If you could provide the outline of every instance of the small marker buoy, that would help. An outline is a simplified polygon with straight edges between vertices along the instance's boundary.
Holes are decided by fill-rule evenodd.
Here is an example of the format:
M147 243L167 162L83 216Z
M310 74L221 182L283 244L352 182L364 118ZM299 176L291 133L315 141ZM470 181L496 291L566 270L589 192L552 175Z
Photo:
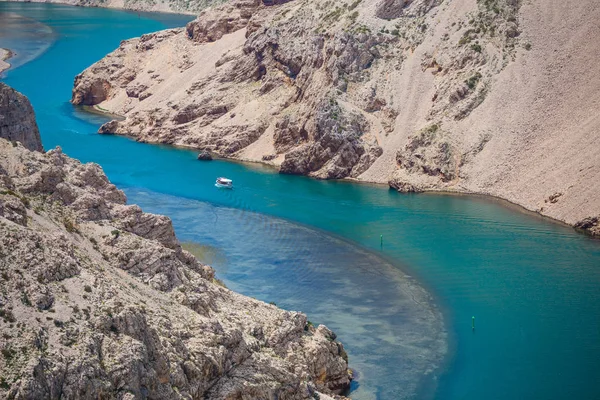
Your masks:
M475 328L475 318L476 317L472 316L472 330L476 329Z
M383 246L383 235L380 235L380 245L382 249Z

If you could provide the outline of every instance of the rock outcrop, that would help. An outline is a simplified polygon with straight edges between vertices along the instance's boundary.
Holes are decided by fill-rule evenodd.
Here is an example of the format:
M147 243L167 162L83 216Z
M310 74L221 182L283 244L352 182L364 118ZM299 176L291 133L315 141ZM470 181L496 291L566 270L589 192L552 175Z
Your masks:
M10 64L6 61L11 58L13 54L12 53L11 51L6 49L0 48L0 73L10 68Z
M134 205L127 205L125 194L110 183L98 165L81 163L68 157L58 148L43 153L28 150L19 143L0 139L0 374L0 397L10 399L50 398L179 399L310 399L328 395L338 398L349 386L347 357L342 344L336 341L336 335L324 326L313 327L304 314L282 310L272 305L231 292L214 279L214 271L180 247L169 218L146 213ZM30 129L28 140L39 139L38 131Z
M541 5L513 0L458 1L428 0L335 0L326 4L295 0L284 4L254 0L235 0L205 11L185 29L162 31L123 42L119 48L77 76L71 101L75 104L101 104L102 108L126 118L105 124L99 132L129 135L145 142L165 143L204 149L221 156L272 164L285 173L304 174L324 179L347 177L383 183L403 191L439 190L482 193L500 197L573 225L600 212L600 168L598 148L600 84L588 66L593 64L600 45L597 40L600 5L590 0L578 2L575 9L557 0ZM558 192L564 195L550 203L548 197Z
M28 99L20 93L1 82L0 83L0 138L15 142L21 142L28 150L43 151L42 145L33 109Z

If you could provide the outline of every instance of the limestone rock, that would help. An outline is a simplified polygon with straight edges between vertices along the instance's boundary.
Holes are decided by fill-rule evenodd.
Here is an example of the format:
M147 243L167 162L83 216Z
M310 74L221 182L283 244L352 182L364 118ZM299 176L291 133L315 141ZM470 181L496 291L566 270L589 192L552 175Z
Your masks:
M28 99L20 93L1 82L0 83L0 137L12 141L17 141L30 150L43 151L43 149L33 109Z

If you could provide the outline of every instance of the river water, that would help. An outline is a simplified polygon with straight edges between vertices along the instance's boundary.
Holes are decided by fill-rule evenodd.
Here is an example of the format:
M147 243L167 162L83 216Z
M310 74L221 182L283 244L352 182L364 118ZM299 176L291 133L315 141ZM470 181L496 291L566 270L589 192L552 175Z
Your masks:
M351 394L354 399L600 399L600 242L574 232L570 228L485 198L463 196L399 194L380 186L317 181L302 177L280 175L265 167L224 161L198 162L193 151L137 143L126 138L96 135L96 129L105 119L73 107L68 103L75 74L118 46L120 40L167 27L182 26L190 17L44 4L0 3L0 47L14 48L23 63L7 72L4 81L28 96L34 105L45 149L60 145L69 156L99 163L112 181L127 193L130 203L138 203L147 211L170 215L181 241L203 244L200 252L230 288L284 308L305 311L313 323L324 323L336 331L349 352L351 366L359 373ZM216 176L232 177L236 186L233 191L218 190L212 185ZM446 357L439 363L447 345Z

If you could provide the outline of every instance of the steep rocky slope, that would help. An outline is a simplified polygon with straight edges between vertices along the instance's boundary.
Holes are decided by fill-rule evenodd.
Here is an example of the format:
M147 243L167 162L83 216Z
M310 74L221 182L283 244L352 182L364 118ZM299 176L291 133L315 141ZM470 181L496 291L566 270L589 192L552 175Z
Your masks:
M569 4L557 0L523 3L518 0L332 0L324 2L294 1L285 4L254 0L237 0L205 11L185 28L159 32L123 42L119 48L75 78L72 103L99 106L126 118L103 125L100 132L131 135L142 141L167 143L204 149L226 157L271 163L285 173L304 174L320 178L351 178L388 184L401 191L444 190L495 195L573 225L596 227L600 209L600 118L597 111L600 103L600 82L593 68L600 50L599 33L600 3L590 0Z
M303 314L284 310L235 293L219 285L211 268L198 262L192 255L181 248L168 218L145 213L136 205L126 205L125 195L109 182L98 165L81 163L66 156L57 148L46 153L30 151L18 143L0 139L0 336L0 397L10 399L50 398L161 399L310 399L320 392L322 399L345 390L349 382L345 352L333 333L324 326L313 327ZM11 121L37 136L30 120Z

